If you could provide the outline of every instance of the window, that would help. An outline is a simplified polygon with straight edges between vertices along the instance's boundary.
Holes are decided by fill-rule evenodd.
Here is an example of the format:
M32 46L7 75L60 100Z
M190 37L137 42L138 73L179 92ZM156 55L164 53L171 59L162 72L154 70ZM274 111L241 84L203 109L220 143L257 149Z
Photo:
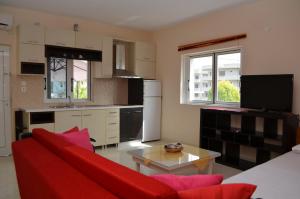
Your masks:
M219 104L240 103L240 80L241 58L241 51L239 48L238 50L222 51L214 52L207 54L191 54L183 56L182 76L181 97L181 103L202 103ZM200 74L198 79L195 78L195 73ZM203 85L198 87L198 84ZM198 93L196 98L196 92Z
M47 74L45 92L46 99L57 102L70 100L75 101L81 101L90 99L90 62L83 60L69 60L64 58L60 58L50 57L49 59L48 57Z

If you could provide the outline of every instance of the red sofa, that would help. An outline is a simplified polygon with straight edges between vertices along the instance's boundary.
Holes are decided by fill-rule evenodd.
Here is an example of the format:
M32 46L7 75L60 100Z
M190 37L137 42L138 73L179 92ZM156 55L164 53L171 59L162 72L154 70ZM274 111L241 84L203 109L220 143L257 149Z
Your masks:
M100 199L113 199L117 198L132 199L169 199L178 198L177 192L166 185L149 177L109 160L87 150L69 143L60 137L52 133L42 132L33 132L32 138L28 138L20 141L14 142L12 146L20 194L22 199L75 199L86 198L91 199L95 198Z

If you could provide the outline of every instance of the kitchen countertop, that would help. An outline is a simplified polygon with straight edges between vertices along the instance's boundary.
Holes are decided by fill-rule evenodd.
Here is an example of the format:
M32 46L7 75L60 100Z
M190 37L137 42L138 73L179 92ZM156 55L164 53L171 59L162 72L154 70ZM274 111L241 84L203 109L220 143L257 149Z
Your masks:
M65 111L69 111L86 110L96 110L103 109L120 108L118 109L125 108L142 108L145 106L141 105L81 105L67 106L63 106L57 105L59 106L50 106L47 108L21 108L22 111L29 112L49 112L54 111L52 112Z

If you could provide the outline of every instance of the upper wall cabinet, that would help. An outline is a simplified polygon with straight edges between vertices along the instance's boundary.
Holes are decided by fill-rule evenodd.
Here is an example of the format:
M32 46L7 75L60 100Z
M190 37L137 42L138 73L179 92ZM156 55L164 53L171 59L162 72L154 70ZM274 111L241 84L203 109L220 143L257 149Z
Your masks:
M155 79L155 46L149 43L141 42L136 42L135 44L134 53L135 57L134 68L134 72L136 75L141 77L145 79Z
M75 32L71 30L66 30L52 29L48 29L46 30L45 39L45 43L49 45L61 46L66 47L75 47Z
M45 38L45 32L43 27L35 25L21 25L18 27L19 41L21 43L27 44L44 45L45 41L44 36Z
M40 63L44 63L45 62L45 58L44 53L45 49L44 45L37 45L25 44L21 43L20 45L19 43L19 61L22 62Z
M76 48L88 49L93 50L101 50L102 48L102 37L96 34L84 32L76 32Z
M113 73L113 39L109 37L103 37L102 40L102 62L94 62L94 77L97 78L111 78Z
M44 28L40 26L32 25L21 25L19 26L18 27L18 73L24 75L44 75L45 71L45 67L44 44L45 44L44 39Z
M146 61L155 61L155 46L149 43L143 42L136 42L135 45L135 58L139 60Z

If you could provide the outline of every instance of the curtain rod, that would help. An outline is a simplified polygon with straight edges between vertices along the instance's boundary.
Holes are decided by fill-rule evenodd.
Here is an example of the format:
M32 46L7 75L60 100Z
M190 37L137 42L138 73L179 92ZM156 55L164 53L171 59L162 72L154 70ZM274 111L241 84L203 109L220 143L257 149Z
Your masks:
M214 45L221 43L222 43L235 40L242 39L247 37L247 34L241 34L237 35L230 36L214 39L213 39L200 42L193 43L184 45L178 46L178 51L182 51L187 50L198 48Z

